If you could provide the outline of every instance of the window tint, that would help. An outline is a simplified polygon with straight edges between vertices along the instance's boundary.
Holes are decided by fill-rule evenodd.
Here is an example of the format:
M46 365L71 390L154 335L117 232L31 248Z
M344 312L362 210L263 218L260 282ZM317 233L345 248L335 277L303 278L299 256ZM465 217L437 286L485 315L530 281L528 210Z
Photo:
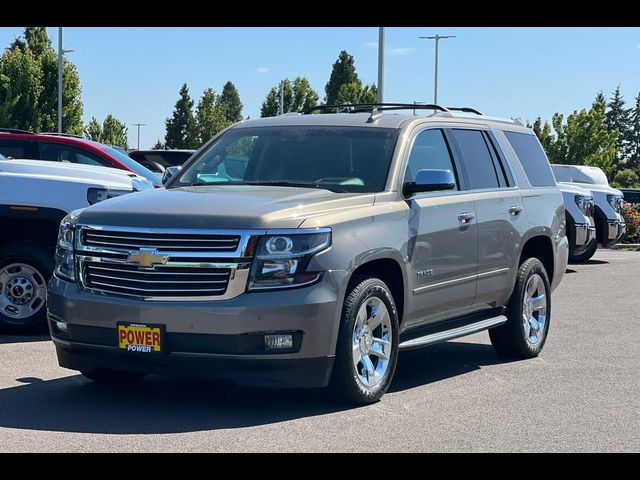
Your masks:
M2 139L0 142L0 151L6 158L10 157L16 159L37 159L37 145L34 143L29 141Z
M449 170L455 175L451 156L442 131L438 129L432 129L423 131L417 135L413 144L408 162L404 180L406 182L411 182L415 181L418 171L425 169L434 169Z
M493 160L481 131L473 130L453 129L452 132L462 157L462 161L465 170L469 189L479 189L498 188L499 184Z
M40 143L40 159L43 160L55 161L88 165L99 166L111 166L108 162L89 152L65 144L47 143Z
M555 185L555 179L546 156L540 144L535 135L522 133L510 132L504 132L506 137L512 146L522 165L532 186L550 186Z

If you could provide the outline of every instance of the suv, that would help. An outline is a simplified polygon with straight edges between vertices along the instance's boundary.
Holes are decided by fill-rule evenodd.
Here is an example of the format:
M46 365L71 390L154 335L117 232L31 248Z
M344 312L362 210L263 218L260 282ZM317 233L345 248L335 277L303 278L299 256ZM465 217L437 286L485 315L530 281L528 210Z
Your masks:
M178 167L184 164L193 154L196 150L178 149L164 150L135 150L129 152L129 156L145 167L152 171L163 175L165 171L168 167Z
M583 263L590 259L595 253L598 246L594 216L594 201L590 191L571 183L558 182L558 186L563 195L565 206L565 210L567 235L569 243L569 261L575 263Z
M46 322L45 297L46 283L53 273L55 250L60 222L70 212L106 199L136 191L153 189L152 183L131 172L102 167L29 160L8 160L0 155L0 249L0 325L9 325L16 329Z
M611 246L621 239L626 230L625 220L622 215L624 203L623 193L619 190L611 187L604 172L598 167L579 165L567 165L553 164L552 168L556 179L560 183L577 186L587 190L592 194L594 203L594 217L597 242L606 248ZM597 247L593 247L594 252Z
M123 152L103 144L72 135L51 133L37 134L22 130L2 128L0 132L0 153L9 158L27 159L53 161L83 165L99 166L115 168L132 172L147 179L157 187L161 187L161 180L160 176L139 164Z
M210 141L162 189L118 198L71 214L60 224L58 268L48 287L50 329L60 366L75 370L96 381L136 380L151 372L220 377L248 386L329 387L340 399L360 405L378 400L390 386L399 352L487 330L497 352L517 359L538 356L547 338L551 312L551 293L564 276L568 253L563 200L546 157L534 133L518 122L461 116L440 105L384 104L349 106L350 113L312 114L336 108L323 106L298 114L239 122ZM388 110L437 109L431 116L394 114Z

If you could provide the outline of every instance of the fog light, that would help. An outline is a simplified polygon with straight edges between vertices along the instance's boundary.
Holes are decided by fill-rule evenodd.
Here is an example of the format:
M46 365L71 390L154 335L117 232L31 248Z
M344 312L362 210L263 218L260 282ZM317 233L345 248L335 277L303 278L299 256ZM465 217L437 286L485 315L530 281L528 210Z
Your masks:
M67 324L64 322L56 321L55 323L58 330L63 332L67 332Z
M288 335L265 335L264 339L265 343L265 347L268 349L289 349L293 348L293 338L290 334Z

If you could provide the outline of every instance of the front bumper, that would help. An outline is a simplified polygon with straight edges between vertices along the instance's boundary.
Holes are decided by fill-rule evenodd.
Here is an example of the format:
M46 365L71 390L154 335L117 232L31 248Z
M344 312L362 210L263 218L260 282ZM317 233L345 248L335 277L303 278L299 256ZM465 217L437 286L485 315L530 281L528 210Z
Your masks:
M148 373L170 374L228 379L240 385L291 387L321 387L329 384L342 305L341 295L347 275L343 270L324 273L322 281L308 287L279 291L247 293L232 299L216 301L145 301L91 293L81 290L78 285L53 277L48 286L49 329L56 348L60 366L81 371L101 368ZM165 352L160 354L131 354L117 349L117 322L165 325ZM292 350L274 353L257 349L255 339L268 332L295 332L299 339ZM67 323L67 334L56 329L55 320Z
M574 229L572 237L574 240L574 245L571 245L572 249L584 246L590 243L596 236L596 228L590 224L575 224L572 228Z
M609 242L617 241L623 236L626 231L626 223L622 220L607 220L607 231L608 235L607 237Z

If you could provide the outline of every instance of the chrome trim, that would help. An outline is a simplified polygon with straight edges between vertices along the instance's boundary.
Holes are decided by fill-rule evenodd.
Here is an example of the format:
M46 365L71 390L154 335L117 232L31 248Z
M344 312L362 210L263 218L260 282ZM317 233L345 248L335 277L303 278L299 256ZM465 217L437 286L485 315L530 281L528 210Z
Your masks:
M399 349L403 350L425 346L450 340L475 333L507 323L507 316L501 315L495 317L441 332L431 334L400 343Z
M477 274L477 278L479 279L501 274L509 271L509 267L504 267L506 268L502 268L484 272Z
M502 268L493 270L469 276L454 279L445 281L423 286L413 289L412 293L415 295L423 293L428 290L465 282L473 280L476 280L508 272L510 268Z

